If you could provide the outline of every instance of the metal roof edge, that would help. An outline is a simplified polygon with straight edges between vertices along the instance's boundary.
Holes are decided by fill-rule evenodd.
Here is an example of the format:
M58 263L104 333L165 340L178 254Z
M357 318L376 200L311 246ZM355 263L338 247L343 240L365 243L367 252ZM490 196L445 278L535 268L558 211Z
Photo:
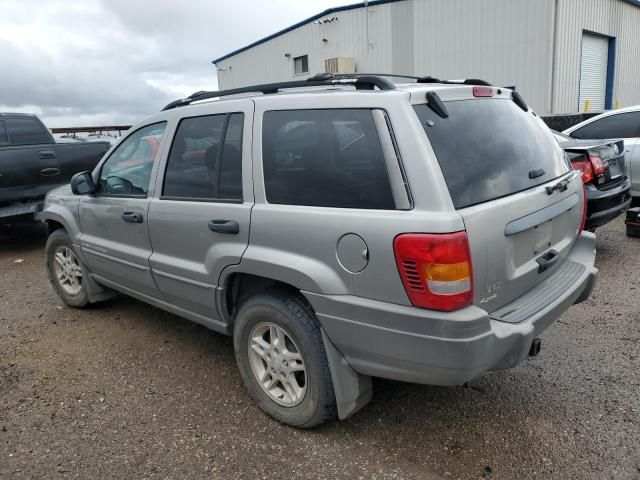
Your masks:
M324 10L324 11L286 28L254 42L244 47L240 48L211 61L211 63L214 64L252 48L268 41L305 25L320 18L334 13L356 9L365 7L365 2L361 2L356 4L351 4L339 7L335 7ZM405 0L371 0L368 2L369 6L373 6L403 1ZM640 5L640 0L627 0L630 1L637 1Z
M352 10L365 7L365 1L354 4L351 4L339 7L335 7L327 9L313 16L299 22L291 26L276 32L268 36L258 40L246 46L235 50L216 59L212 60L211 64L216 64L221 61L236 55L266 42L289 32L327 15L339 12ZM399 2L405 0L371 0L368 2L369 6L383 5L383 4ZM640 7L640 0L621 0L635 6Z

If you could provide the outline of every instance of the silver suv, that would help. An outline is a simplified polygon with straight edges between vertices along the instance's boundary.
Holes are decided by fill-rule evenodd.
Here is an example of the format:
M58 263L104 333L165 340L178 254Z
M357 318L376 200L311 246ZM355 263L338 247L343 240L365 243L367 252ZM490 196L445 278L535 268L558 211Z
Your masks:
M415 83L395 84L382 76L322 77L304 81L244 88L223 92L202 92L173 103L136 126L106 154L93 172L77 174L70 185L50 192L40 218L48 224L47 265L52 285L67 305L81 308L121 292L233 337L237 362L246 387L262 409L277 420L298 427L312 427L328 419L348 417L370 401L372 376L437 385L460 385L491 370L515 366L540 347L536 337L573 304L586 300L596 280L594 234L582 231L585 213L583 184L547 128L516 92L475 82L449 82L419 77Z

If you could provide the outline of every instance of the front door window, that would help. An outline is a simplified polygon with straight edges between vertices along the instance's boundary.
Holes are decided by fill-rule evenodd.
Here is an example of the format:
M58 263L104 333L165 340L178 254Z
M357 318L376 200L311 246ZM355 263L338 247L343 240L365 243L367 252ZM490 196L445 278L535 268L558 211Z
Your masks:
M153 165L158 156L158 150L167 122L161 122L144 127L131 134L121 143L115 149L102 167L97 187L98 193L113 196L138 196L145 197L148 191Z

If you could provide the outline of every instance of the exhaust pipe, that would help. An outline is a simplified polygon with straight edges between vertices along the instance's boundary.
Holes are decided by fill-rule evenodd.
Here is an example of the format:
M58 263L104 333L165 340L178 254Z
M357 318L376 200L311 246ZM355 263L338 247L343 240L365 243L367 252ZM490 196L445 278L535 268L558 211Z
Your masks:
M539 338L535 338L532 342L531 347L530 345L529 355L530 357L534 357L538 355L541 349L541 339Z

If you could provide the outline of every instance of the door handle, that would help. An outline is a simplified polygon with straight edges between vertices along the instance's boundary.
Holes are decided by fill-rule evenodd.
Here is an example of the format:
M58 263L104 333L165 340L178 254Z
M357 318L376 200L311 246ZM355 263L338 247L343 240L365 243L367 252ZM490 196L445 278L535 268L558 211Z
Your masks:
M538 269L538 273L542 273L551 267L558 260L559 256L558 252L552 249L543 255L537 258L536 261L539 265Z
M58 168L45 168L40 171L41 176L47 176L47 177L59 175L60 173L60 169Z
M56 154L54 151L48 150L44 150L46 151L42 151L38 152L38 157L41 159L51 159L56 158Z
M143 221L143 216L141 213L137 212L125 212L121 214L122 221L123 220L132 223L142 223Z
M208 222L208 227L211 231L219 233L231 234L235 234L239 233L239 223L234 220L212 220Z

